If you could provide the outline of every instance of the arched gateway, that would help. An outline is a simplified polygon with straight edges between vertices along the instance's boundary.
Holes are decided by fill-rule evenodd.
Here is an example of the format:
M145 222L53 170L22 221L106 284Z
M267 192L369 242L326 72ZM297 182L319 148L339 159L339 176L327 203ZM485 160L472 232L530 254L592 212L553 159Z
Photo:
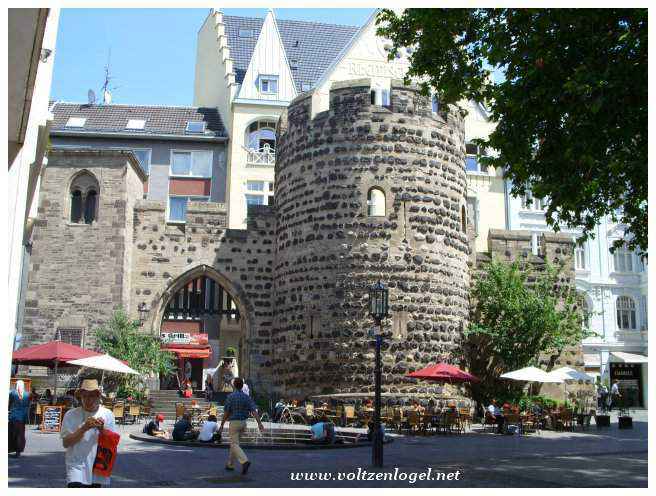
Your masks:
M173 352L177 356L178 375L160 378L160 388L165 389L178 389L180 380L184 379L185 364L189 362L191 366L191 379L194 389L202 389L206 374L214 372L229 348L234 349L240 375L248 376L250 367L248 344L248 312L245 302L245 295L227 278L211 266L200 265L173 279L162 294L157 310L153 318L153 329L159 333L163 347Z

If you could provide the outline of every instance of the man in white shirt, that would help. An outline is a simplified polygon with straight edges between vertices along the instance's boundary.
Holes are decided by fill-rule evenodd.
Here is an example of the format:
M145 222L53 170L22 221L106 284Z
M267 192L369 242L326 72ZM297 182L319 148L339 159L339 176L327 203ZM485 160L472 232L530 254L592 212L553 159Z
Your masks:
M217 417L214 415L209 415L207 421L205 421L201 427L200 432L197 439L201 442L209 442L220 441L220 436L218 433L219 427L217 421Z
M615 380L612 385L611 387L610 396L610 404L609 411L613 411L612 410L613 407L618 405L619 399L621 395L619 391L618 380Z
M497 424L497 433L502 435L505 419L501 411L497 405L496 400L493 399L487 409Z
M100 390L96 379L88 379L83 381L76 394L79 398L82 406L69 410L64 416L60 435L67 452L65 456L67 477L67 487L96 487L109 486L110 479L93 474L93 467L96 456L99 432L104 428L116 432L114 416L111 411L100 404Z

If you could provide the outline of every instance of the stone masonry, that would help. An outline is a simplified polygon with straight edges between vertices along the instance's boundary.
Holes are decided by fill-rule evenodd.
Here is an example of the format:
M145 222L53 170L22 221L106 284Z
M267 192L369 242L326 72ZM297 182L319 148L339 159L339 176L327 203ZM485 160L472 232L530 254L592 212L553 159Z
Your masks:
M454 361L469 317L469 284L471 271L493 255L508 261L522 256L537 267L546 261L568 265L562 284L573 284L571 239L555 234L541 235L539 258L530 255L530 236L524 232L490 231L488 254L472 253L471 227L466 224L466 189L464 128L462 116L454 110L432 114L429 100L416 89L393 80L390 107L371 105L369 79L335 83L330 93L330 108L312 118L311 94L301 94L279 121L274 206L249 206L247 230L228 230L225 204L189 202L185 224L167 223L165 202L142 200L144 174L130 151L53 149L42 179L39 214L34 231L23 330L24 347L54 339L59 328L85 329L85 346L93 348L93 329L108 320L114 310L121 306L135 319L142 316L144 332L159 333L165 309L173 294L200 275L214 279L228 292L239 309L240 321L230 332L241 333L241 373L257 387L291 396L372 390L374 342L368 331L375 325L368 315L368 286L380 280L390 288L390 318L384 323L383 382L385 391L403 393L433 391L405 377L406 373L437 361ZM98 181L98 218L91 224L70 223L70 182L84 170ZM369 215L368 197L373 187L384 194L384 215ZM580 348L563 354L562 364L581 366ZM147 312L140 316L138 308L145 305Z
M275 206L277 211L273 348L277 349L273 366L285 390L293 394L348 392L372 390L374 339L367 334L374 322L368 317L368 287L379 279L390 288L391 318L385 328L383 363L384 391L401 392L416 390L413 381L403 377L406 373L436 361L450 360L450 351L457 345L468 315L469 270L467 264L470 248L461 224L461 208L465 203L464 137L463 118L453 113L432 115L428 99L420 95L418 89L393 81L390 108L371 105L369 79L334 84L330 93L330 109L311 118L311 94L303 94L292 102L280 123L277 150ZM368 190L376 187L385 193L385 216L368 216Z

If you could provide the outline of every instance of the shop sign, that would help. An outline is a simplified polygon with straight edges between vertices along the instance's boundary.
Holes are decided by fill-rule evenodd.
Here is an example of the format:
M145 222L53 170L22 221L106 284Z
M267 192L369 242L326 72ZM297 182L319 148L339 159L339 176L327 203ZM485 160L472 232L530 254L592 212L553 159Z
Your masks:
M194 334L186 332L181 332L171 331L169 332L161 332L160 337L163 344L169 344L178 345L182 344L187 345L201 345L208 344L208 334Z

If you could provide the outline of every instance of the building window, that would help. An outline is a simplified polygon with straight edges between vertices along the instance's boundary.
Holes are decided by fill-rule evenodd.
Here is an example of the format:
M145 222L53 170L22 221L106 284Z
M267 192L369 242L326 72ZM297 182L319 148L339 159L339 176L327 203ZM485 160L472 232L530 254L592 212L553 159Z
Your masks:
M624 330L634 330L637 328L636 323L636 316L635 303L632 297L625 296L621 296L617 298L616 306L617 308L617 324L619 329Z
M370 189L367 196L368 214L370 216L386 216L386 204L385 194L383 190L375 187Z
M371 97L371 104L385 107L389 107L391 105L390 98L390 90L386 88L373 88L370 93Z
M613 256L615 271L620 272L633 272L633 260L632 253L625 247L627 246L622 246L616 250Z
M151 159L151 149L133 149L132 151L139 162L142 168L146 174L149 174L149 171Z
M74 345L79 347L83 347L84 341L84 330L80 328L58 328L56 335L56 340L61 341L65 343Z
M581 245L576 244L575 249L575 270L586 270L587 266L586 265L586 251L585 244Z
M77 127L79 128L84 127L86 122L86 118L78 117L70 117L66 123L66 127Z
M469 172L487 172L487 165L483 164L479 161L479 157L483 155L482 154L480 148L476 145L469 143L466 146L466 170Z
M588 303L584 296L582 296L581 299L582 322L582 325L584 329L588 329L590 328L590 324L589 320L590 312Z
M186 127L186 132L191 133L204 133L206 123L203 121L188 121Z
M135 130L143 130L145 126L145 120L139 119L129 119L127 125L126 124L126 129Z
M305 83L305 82L301 84L301 91L306 92L306 91L310 91L312 89L312 85L309 83Z
M185 222L186 218L187 206L190 201L199 202L208 202L210 197L184 196L169 196L169 214L168 218L169 222Z
M267 145L271 152L275 152L276 142L275 128L276 124L275 122L267 121L258 121L250 124L247 131L246 139L247 147L252 150L263 151Z
M278 93L278 76L271 75L259 76L259 91L264 94L268 94L275 95Z
M544 199L535 198L530 190L527 190L525 194L522 198L522 206L525 210L540 211L544 211L546 208L546 200Z
M466 208L467 216L467 220L468 224L473 226L475 234L478 235L478 202L477 198L473 197L467 197L466 202L467 200L467 210Z
M465 205L461 206L461 231L464 233L468 232L467 231L467 221L466 210Z
M211 151L172 151L171 170L170 176L183 176L209 178L211 177L213 155Z
M253 38L254 34L253 30L251 29L239 29L238 32L238 37L241 38Z
M93 175L86 171L77 175L71 183L70 192L70 221L73 223L80 223L91 224L96 220L98 208L98 193L99 189L97 181Z
M273 205L273 193L274 191L273 182L263 181L247 181L246 188L247 192L245 196L247 205Z

